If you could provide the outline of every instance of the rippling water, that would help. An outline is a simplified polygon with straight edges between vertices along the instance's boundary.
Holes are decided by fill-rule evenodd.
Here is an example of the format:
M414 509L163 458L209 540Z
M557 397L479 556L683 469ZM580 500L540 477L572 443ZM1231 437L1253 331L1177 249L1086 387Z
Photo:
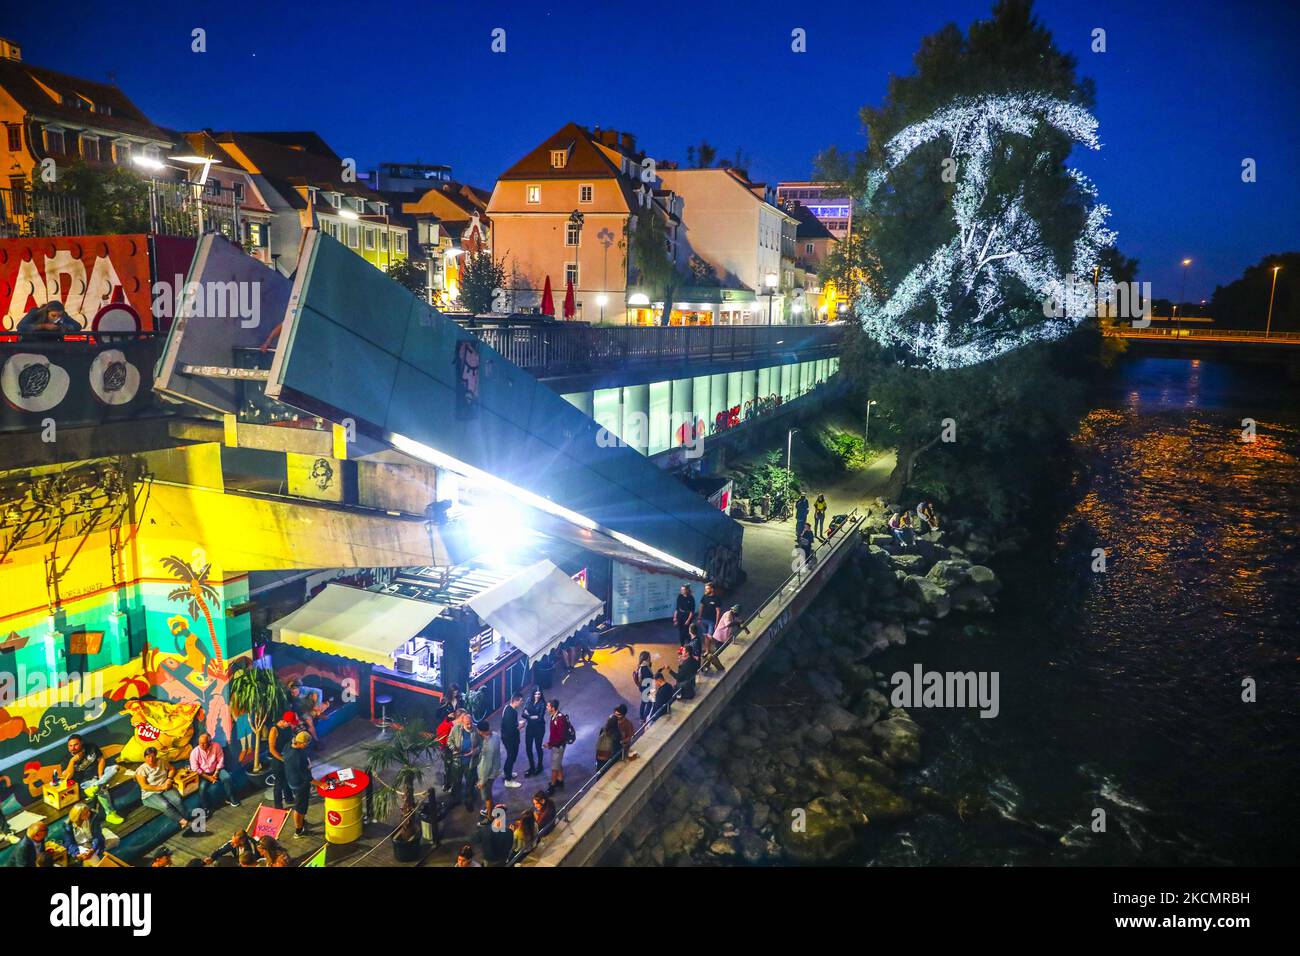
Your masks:
M1270 368L1171 359L1128 359L1116 373L1114 393L1088 416L1075 439L1076 481L1036 546L1002 571L1007 587L990 637L964 638L956 627L899 651L884 669L918 660L929 670L999 670L1003 711L997 719L981 720L972 712L917 711L927 733L922 782L982 810L964 821L926 814L871 849L870 862L890 864L1294 864L1300 855L1296 800L1300 793L1300 419L1297 385ZM1243 679L1257 684L1257 703L1242 702ZM1106 833L1092 832L1096 808L1106 811ZM1106 572L1092 571L1097 547L1106 550ZM1243 418L1255 420L1255 441L1243 441Z

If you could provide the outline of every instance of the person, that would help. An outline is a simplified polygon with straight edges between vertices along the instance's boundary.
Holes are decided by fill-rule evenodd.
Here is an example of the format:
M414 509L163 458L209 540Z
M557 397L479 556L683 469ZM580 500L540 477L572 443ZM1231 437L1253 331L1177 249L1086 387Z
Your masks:
M720 600L713 583L709 582L705 586L704 593L699 602L697 621L701 635L706 638L713 633L720 615Z
M502 750L500 738L492 735L490 721L484 720L478 723L476 728L480 739L477 766L477 791L484 805L480 812L480 826L491 823L494 806L493 795L493 785L502 768Z
M808 499L801 490L795 504L795 508L796 526L795 530L796 538L800 537L807 522L809 507Z
M679 637L679 645L687 642L689 633L688 629L690 624L694 619L696 607L696 603L689 585L682 585L676 601L676 605L673 617L673 623L677 626Z
M62 302L57 300L51 300L44 305L36 307L26 313L17 325L16 330L21 336L28 338L45 338L60 337L66 334L77 334L83 331L82 327L68 315Z
M512 858L517 859L532 848L537 838L537 830L534 811L527 810L510 825L512 841L510 854Z
M907 547L906 532L906 527L904 514L895 512L890 518L888 524L891 531L900 546Z
M243 828L234 831L230 839L204 858L202 862L209 867L215 865L217 860L229 855L234 857L238 866L243 867L252 867L257 865L259 857L252 840Z
M557 811L556 807L549 794L544 791L538 791L533 795L532 802L537 834L539 836L543 835L555 820Z
M142 803L168 816L185 832L191 822L186 816L182 798L172 786L176 772L168 760L160 756L156 747L148 747L144 753L144 761L135 771L136 781L140 788Z
M517 788L522 785L515 779L513 770L520 745L520 734L525 724L520 712L523 702L523 695L517 691L511 694L508 704L503 709L500 722L500 740L505 752L504 773L504 786L508 788Z
M900 530L900 540L905 547L912 547L915 542L915 524L913 520L912 512L906 511L901 514L899 530Z
M443 792L450 792L454 783L456 770L453 764L454 758L449 748L448 742L451 731L459 721L459 713L451 712L442 713L442 718L435 731L435 741L438 745L443 764Z
M594 663L594 652L597 641L594 626L586 625L578 631L574 638L577 652L577 659L581 662Z
M551 752L551 767L550 784L546 791L548 795L553 795L555 791L564 788L563 758L571 734L576 736L568 717L559 710L559 701L553 698L547 703L547 712L550 720L548 736L545 746Z
M192 770L199 775L201 798L204 807L210 811L216 808L218 801L209 800L219 784L224 789L227 806L236 807L241 805L235 798L232 777L225 767L225 749L214 742L210 734L204 732L199 735L197 745L191 751L189 763Z
M104 852L106 845L99 816L86 802L78 802L70 809L66 822L62 841L66 851L69 866L84 865L86 861Z
M268 747L274 780L273 801L275 809L284 809L284 802L292 796L285 779L284 762L284 752L290 749L290 742L299 725L297 715L291 710L286 710L272 727L268 735Z
M285 868L290 867L291 863L290 853L271 835L264 835L257 840L257 853L261 861L259 865L270 867ZM311 735L307 734L308 740Z
M82 794L86 799L96 801L104 813L104 821L110 825L121 825L125 819L116 813L107 781L106 768L106 759L99 747L87 741L80 735L75 734L68 738L67 746L70 758L63 772L63 777L73 779L79 784Z
M316 782L311 775L310 762L307 751L312 739L308 731L302 730L294 736L290 749L284 756L284 770L286 777L286 783L292 796L292 807L295 830L295 837L304 837L308 832L306 821L311 791Z
M650 718L651 722L670 712L670 707L676 689L667 681L662 668L655 673L655 692L653 712Z
M618 724L620 743L620 751L622 759L631 760L637 755L631 751L635 728L627 716L628 708L625 703L620 703L615 707L614 712Z
M525 747L529 768L525 775L527 777L535 776L543 772L543 743L546 727L547 702L540 686L536 686L533 691L531 698L524 709L525 729Z
M12 846L5 860L5 865L11 867L35 868L51 865L44 846L48 835L48 827L45 822L39 821L28 826L23 836L17 844Z
M804 570L811 566L813 552L815 544L815 538L812 528L805 527L799 538L798 545L799 550L802 551L804 558Z
M685 700L693 699L695 692L695 679L699 669L699 657L690 644L683 649L687 652L680 661L676 672L669 667L669 673L677 683L679 698Z
M705 672L715 668L719 674L725 670L719 659L718 655L722 648L736 637L739 632L750 633L741 616L741 605L733 604L722 616L701 662L700 671Z
M318 694L313 691L305 691L301 684L295 682L290 689L291 698L290 705L297 716L301 725L310 735L315 742L319 742L319 736L316 729L315 721L325 710L320 704Z
M924 534L938 530L938 522L932 502L919 502L916 509L916 520L919 533Z
M453 683L450 687L444 699L441 712L444 716L453 714L457 711L466 709L466 705L461 691L458 684Z
M469 844L464 844L458 853L455 865L458 868L463 868L482 867L483 864L474 858L474 850L473 846Z
M688 639L686 643L679 645L678 652L678 658L679 662L691 654L698 656L701 651L703 644L699 627L699 622L697 621L691 624L688 629Z
M173 855L172 851L169 847L163 846L156 850L150 864L151 868L162 868L171 867Z
M451 756L451 767L453 783L450 799L452 803L463 801L467 810L473 809L474 788L475 784L472 772L478 753L479 737L475 731L471 715L466 711L462 711L448 737L448 746Z
M640 692L640 704L639 717L642 723L646 723L653 709L654 682L651 664L651 655L649 651L642 651L639 657L637 668L634 674L634 681Z
M828 508L828 504L825 499L824 494L819 494L813 506L814 516L814 534L818 537L823 537L824 524Z
M617 718L611 715L605 722L597 736L595 753L597 772L601 776L618 760L621 740L618 727Z
M487 825L481 822L470 839L470 845L475 849L476 857L481 859L485 865L501 865L507 863L511 853L513 838L510 827L506 825Z

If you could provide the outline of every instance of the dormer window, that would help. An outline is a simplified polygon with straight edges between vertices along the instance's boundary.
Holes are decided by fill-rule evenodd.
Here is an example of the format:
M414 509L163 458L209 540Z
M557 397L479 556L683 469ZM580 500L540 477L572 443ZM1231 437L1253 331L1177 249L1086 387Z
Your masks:
M63 154L65 150L64 130L60 127L48 126L44 130L44 135L45 151L48 153L59 154Z
M567 165L568 149L554 149L550 151L550 162L552 168L563 168Z

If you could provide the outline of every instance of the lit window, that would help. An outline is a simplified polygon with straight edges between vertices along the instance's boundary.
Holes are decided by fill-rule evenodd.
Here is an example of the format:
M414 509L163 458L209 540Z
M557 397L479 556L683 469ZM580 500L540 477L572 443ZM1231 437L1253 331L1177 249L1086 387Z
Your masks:
M558 150L551 150L550 154L551 166L554 168L562 168L566 165L567 159L567 150L560 149Z
M580 203L592 203L594 195L594 187L590 184L582 184L579 188L579 199Z
M540 203L541 188L540 185L529 185L527 188L527 203L534 204Z

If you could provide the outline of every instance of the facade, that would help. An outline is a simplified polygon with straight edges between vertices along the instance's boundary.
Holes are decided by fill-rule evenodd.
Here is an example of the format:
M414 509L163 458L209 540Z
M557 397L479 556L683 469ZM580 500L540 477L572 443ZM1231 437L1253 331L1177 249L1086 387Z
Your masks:
M430 189L452 181L452 167L448 165L412 163L400 163L390 162L379 164L378 168L368 173L365 177L367 185L381 193L423 193Z
M460 305L460 276L465 256L491 250L490 221L486 214L490 193L448 179L422 192L405 197L400 193L385 194L394 202L399 203L403 215L413 224L414 250L427 264L428 301L443 308L454 308Z
M795 237L796 264L804 275L805 305L812 321L834 321L838 314L838 300L833 283L823 283L820 277L820 270L830 252L839 241L823 222L816 218L808 207L796 200L789 200L782 204L787 212L798 221Z
M384 271L409 255L410 230L388 200L362 183L344 179L344 162L315 132L206 132L253 180L274 211L269 240L270 260L286 274L295 267L302 230L316 227Z
M753 311L740 321L779 324L802 321L800 312L804 273L795 267L795 237L798 221L777 205L775 189L752 182L732 168L678 169L661 169L663 186L682 199L682 226L679 239L683 256L697 256L712 265L721 287L746 290L757 297ZM768 278L776 276L775 290L769 295Z
M636 267L627 254L627 235L639 215L664 215L671 245L674 231L673 198L662 193L656 182L642 182L645 154L638 152L632 133L586 128L570 122L499 176L487 208L494 232L493 246L512 276L513 311L527 311L540 307L546 282L550 281L558 318L569 283L575 288L576 320L622 324L629 320L629 276Z
M796 182L792 181L777 184L777 199L782 202L797 201L807 208L815 218L822 222L835 238L842 239L850 233L852 226L853 201L838 184L808 181Z
M177 153L205 157L213 160L202 188L204 197L216 206L231 206L238 210L238 215L221 224L220 230L228 238L238 242L248 254L268 265L272 265L270 239L275 212L252 176L224 151L207 131L175 133Z
M4 163L0 188L26 189L41 182L41 162L52 159L57 169L75 162L129 166L137 156L160 161L174 147L171 137L147 118L119 88L22 63L18 47L8 41L0 41L4 56L0 57L0 123L5 137L0 142L0 162Z

